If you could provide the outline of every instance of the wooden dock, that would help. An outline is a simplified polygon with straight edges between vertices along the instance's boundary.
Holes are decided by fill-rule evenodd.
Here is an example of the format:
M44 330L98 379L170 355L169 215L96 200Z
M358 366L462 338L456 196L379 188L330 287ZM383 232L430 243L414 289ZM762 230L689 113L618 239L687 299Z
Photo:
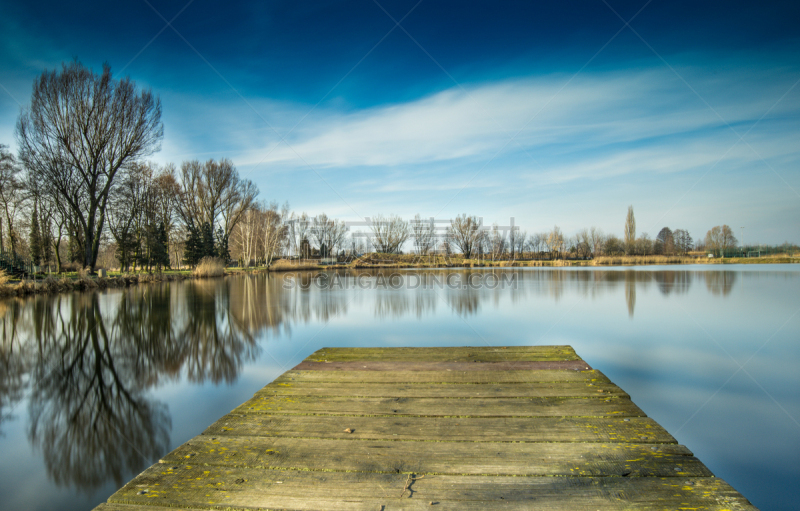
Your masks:
M755 510L743 496L713 474L690 452L632 402L626 393L578 357L570 346L535 346L531 347L397 348L328 348L317 351L194 438L172 452L120 489L94 511L148 511L214 509L334 510L615 510L619 509L698 510Z

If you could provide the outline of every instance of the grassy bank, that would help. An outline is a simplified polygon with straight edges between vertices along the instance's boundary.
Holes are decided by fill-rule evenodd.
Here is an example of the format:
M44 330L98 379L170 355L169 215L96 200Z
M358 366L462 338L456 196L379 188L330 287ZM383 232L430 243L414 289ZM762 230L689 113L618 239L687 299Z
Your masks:
M5 275L0 275L0 296L23 296L35 294L50 294L64 292L98 290L114 288L123 288L138 284L185 280L189 275L184 272L173 272L171 273L151 273L110 275L106 277L96 277L85 275L55 277L49 276L40 280L32 280L12 281Z
M296 261L290 260L279 260L268 268L264 267L243 269L238 271L298 271L344 269L379 269L384 268L411 269L415 268L498 267L562 267L607 266L670 265L703 264L715 265L726 264L767 264L800 263L800 257L786 254L756 258L712 258L697 256L603 256L588 260L557 259L553 260L508 260L496 261L474 258L468 259L458 256L447 257L440 255L420 257L412 254L368 254L348 263L329 264L323 265L311 260Z

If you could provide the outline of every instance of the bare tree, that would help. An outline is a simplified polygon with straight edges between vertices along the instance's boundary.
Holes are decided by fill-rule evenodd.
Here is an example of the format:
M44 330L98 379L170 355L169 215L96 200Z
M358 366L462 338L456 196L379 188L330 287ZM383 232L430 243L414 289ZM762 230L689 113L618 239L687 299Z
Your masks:
M435 244L435 236L434 219L432 218L423 220L418 213L411 224L412 232L412 236L414 240L414 245L416 250L419 255L425 255L433 249Z
M565 240L562 232L560 228L556 225L548 234L545 242L549 250L553 255L552 257L555 259L559 258L561 253L564 248Z
M372 219L372 223L371 228L373 235L374 244L377 252L384 253L397 253L410 235L408 223L395 214L387 218L379 215Z
M736 246L738 242L731 229L728 225L714 226L707 234L705 240L706 249L710 251L717 251L720 257L724 257L726 251Z
M288 216L288 203L279 211L277 203L273 202L268 207L264 207L262 215L263 217L263 245L265 266L269 267L276 255L279 255L281 250L285 243L288 232L288 228L284 221Z
M187 226L198 226L207 223L214 228L218 227L222 229L224 237L229 238L233 229L244 214L254 203L259 191L251 181L240 178L232 162L227 159L216 161L212 159L202 163L196 160L185 162L181 165L180 174L181 192L178 197L177 208L182 219Z
M535 233L530 236L529 242L529 246L531 251L536 253L540 253L544 247L547 237L547 233Z
M259 235L262 212L261 205L257 204L252 207L244 214L234 230L232 238L238 248L240 265L247 268L257 256L256 248L259 243Z
M304 211L302 214L297 216L293 213L287 222L289 229L288 236L292 251L298 256L302 256L301 251L301 246L305 240L307 243L310 233L311 220Z
M104 65L102 75L97 75L76 61L62 65L61 71L44 72L34 83L30 107L22 111L17 123L17 136L21 161L35 179L50 183L53 190L70 210L83 236L84 266L95 267L105 221L105 214L114 180L127 164L137 161L159 149L163 131L160 100L148 90L140 91L129 78L114 80L108 65Z
M499 260L506 252L507 247L506 240L498 225L495 223L492 227L490 233L486 237L488 252L491 253L492 260Z
M593 255L596 256L601 254L605 239L602 230L598 228L593 226L589 232L589 244Z
M107 212L109 228L117 245L117 254L121 270L126 271L134 260L140 241L137 230L140 225L143 206L150 184L149 167L142 165L132 165L125 174L122 180L112 188L111 199Z
M591 235L588 229L584 228L579 230L575 237L574 244L576 255L580 258L589 258L592 254Z
M676 248L681 254L685 254L690 251L693 247L693 240L688 231L682 229L678 229L673 232L673 236Z
M514 236L514 240L513 257L522 257L525 250L527 239L527 231L518 231Z
M346 238L347 229L343 221L338 221L329 217L323 213L313 218L312 225L310 229L311 236L314 238L323 257L326 252L329 256L336 253L336 249L342 246Z
M466 259L470 259L474 252L479 252L481 248L480 245L483 240L482 222L476 216L469 216L462 214L451 221L449 237L452 243L456 245Z

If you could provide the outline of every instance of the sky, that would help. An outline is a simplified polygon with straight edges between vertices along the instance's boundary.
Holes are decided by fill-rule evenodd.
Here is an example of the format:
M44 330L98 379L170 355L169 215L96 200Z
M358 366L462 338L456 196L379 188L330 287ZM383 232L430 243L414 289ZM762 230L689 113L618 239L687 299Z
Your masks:
M621 237L629 204L634 208L637 230L655 237L661 228L686 229L698 241L715 225L728 224L745 243L800 242L800 6L797 2L716 2L588 0L567 2L396 0L230 2L135 0L123 2L4 2L0 19L0 142L16 151L15 126L21 108L29 104L33 79L74 59L99 72L107 62L116 77L126 76L161 97L164 135L160 150L149 158L160 164L230 157L242 176L256 183L264 201L288 202L292 210L336 217L357 225L376 215L420 216L445 221L461 214L478 215L485 224L516 225L530 234L559 227L568 235L592 226Z

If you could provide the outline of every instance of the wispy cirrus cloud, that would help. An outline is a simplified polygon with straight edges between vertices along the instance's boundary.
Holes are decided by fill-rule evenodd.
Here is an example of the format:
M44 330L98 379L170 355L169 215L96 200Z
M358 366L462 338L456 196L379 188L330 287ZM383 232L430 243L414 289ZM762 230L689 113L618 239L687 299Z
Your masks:
M634 72L597 74L578 79L559 92L566 78L557 76L505 81L460 89L454 88L414 101L352 112L320 111L309 116L298 130L287 137L288 144L279 144L273 149L250 150L242 164L261 162L266 165L301 166L308 164L318 168L389 167L469 159L477 161L494 157L498 153L527 153L536 161L615 145L662 144L669 146L679 137L703 137L715 129L730 132L726 123L738 128L740 134L768 109L779 95L780 86L793 78L791 73L754 74L708 79L718 87L706 93L716 113L710 109L670 73L659 69ZM774 118L791 115L800 109L797 96L782 102L770 115ZM741 94L725 84L758 81L759 98Z

